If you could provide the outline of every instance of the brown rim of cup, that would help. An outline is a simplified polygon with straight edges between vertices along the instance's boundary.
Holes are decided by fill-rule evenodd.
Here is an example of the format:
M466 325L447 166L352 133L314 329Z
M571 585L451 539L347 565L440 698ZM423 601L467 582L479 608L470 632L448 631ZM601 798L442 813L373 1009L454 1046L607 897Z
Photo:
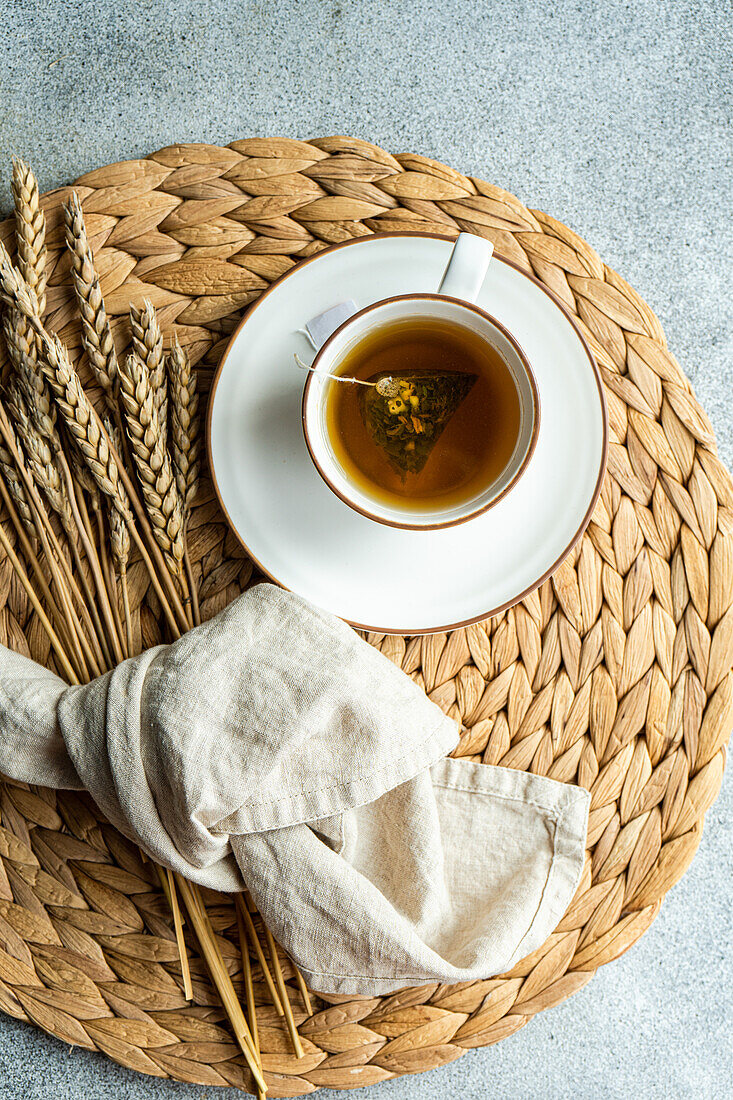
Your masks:
M525 472L536 447L540 423L540 403L535 378L525 352L513 336L504 325L477 305L451 296L434 293L421 293L390 296L361 309L339 325L320 347L314 359L304 386L301 409L301 420L305 442L311 459L321 478L338 498L353 510L367 518L382 525L404 530L419 531L434 531L460 525L486 512L503 499L518 482ZM512 477L503 490L488 502L457 518L440 522L419 524L387 519L352 501L336 487L314 453L306 417L306 403L312 384L316 381L318 362L331 344L350 324L368 313L392 303L411 301L419 302L426 301L444 301L467 309L479 315L502 334L517 354L528 379L532 396L533 424L531 437L523 459Z
M587 340L566 306L557 294L532 273L527 271L514 261L500 255L495 250L492 260L513 268L539 288L556 306L570 324L585 351L595 380L601 404L603 427L603 440L601 457L595 488L584 516L568 544L543 574L510 600L463 620L429 627L389 626L362 623L355 620L345 620L355 629L370 632L415 636L463 628L500 614L519 603L548 580L580 540L587 527L600 496L607 463L609 440L607 404L598 366ZM302 261L273 282L248 309L232 333L213 376L207 408L205 441L208 465L213 487L219 504L232 532L256 568L272 582L287 591L287 586L254 555L234 525L221 495L213 462L211 439L211 429L214 401L219 380L230 351L240 332L260 303L276 290L293 274L326 254L363 244L378 239L393 239L412 238L444 241L449 244L454 243L455 236L430 232L396 232L376 233L342 242L328 247Z

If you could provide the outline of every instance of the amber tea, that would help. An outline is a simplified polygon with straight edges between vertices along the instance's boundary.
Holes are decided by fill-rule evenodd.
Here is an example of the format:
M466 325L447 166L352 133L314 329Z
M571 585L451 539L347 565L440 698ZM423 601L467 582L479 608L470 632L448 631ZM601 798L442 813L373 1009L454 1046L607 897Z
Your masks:
M382 503L404 509L437 510L465 503L486 490L498 478L512 457L520 432L520 400L512 374L502 357L480 335L463 326L443 319L415 317L388 324L368 334L341 359L336 373L371 383L390 381L386 386L330 383L326 400L326 426L335 457L352 483Z

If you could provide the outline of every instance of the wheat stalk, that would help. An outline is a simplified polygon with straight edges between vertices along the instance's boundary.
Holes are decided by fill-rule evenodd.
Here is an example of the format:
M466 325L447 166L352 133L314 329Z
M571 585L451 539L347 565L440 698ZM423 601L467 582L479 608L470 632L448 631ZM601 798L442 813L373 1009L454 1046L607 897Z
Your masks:
M128 656L134 656L134 635L133 635L127 576L127 565L130 548L130 540L128 528L124 520L115 509L111 509L108 514L110 531L110 543L114 564L120 579L125 629L125 638Z
M83 516L78 502L74 481L68 464L60 450L58 456L59 462L66 484L74 521L76 535L81 543L90 566L99 602L99 607L104 625L99 621L99 614L95 605L91 610L97 625L100 639L104 646L108 661L112 663L105 642L105 633L116 661L122 661L124 656L118 619L115 615L105 577L106 551L102 550L102 560L98 555L87 511L81 495ZM76 544L71 533L68 538L74 548ZM116 605L116 592L114 598Z
M108 498L127 524L131 534L135 539L170 624L177 630L176 619L164 592L159 578L142 541L137 534L127 487L123 484L124 469L119 463L117 454L112 452L109 439L96 412L90 402L62 344L57 337L45 335L44 344L48 362L49 380L58 405L70 433L75 440L88 468L102 493ZM178 606L185 629L188 625L183 607L178 600ZM153 534L157 543L158 533L153 525ZM174 594L171 587L168 595Z
M256 957L261 969L271 999L278 1015L284 1016L284 1010L278 992L263 951L250 913L243 895L239 894L235 896L235 905L242 918L250 940L254 949Z
M6 315L4 322L4 333L11 361L15 368L16 378L24 394L32 417L39 431L56 449L58 436L56 432L57 410L51 399L43 374L38 362L35 335L32 342L26 341L24 329L27 322L17 311L13 310Z
M19 270L26 283L35 293L40 316L45 312L46 287L47 277L46 271L47 251L45 241L46 227L44 214L40 207L39 188L31 169L23 161L16 159L13 163L11 183L15 209L17 262ZM35 358L35 336L27 319L13 309L10 320L16 333L17 347L30 357ZM10 361L14 361L14 348L9 343Z
M16 378L8 387L6 395L6 404L13 417L17 431L26 454L29 470L43 491L51 507L58 515L64 530L68 533L73 527L73 518L69 498L55 462L51 447L34 423L26 399Z
M180 577L183 557L183 507L168 454L161 434L158 409L148 366L133 351L120 366L120 394L125 413L129 438L148 514L155 535L171 573Z
M71 647L80 660L79 670L85 666L85 661L79 652L79 646L73 632L63 621L63 617L53 597L38 558L39 538L44 550L52 578L57 587L62 578L50 554L50 547L46 536L36 519L36 508L32 490L32 480L11 425L0 406L1 434L7 445L0 443L0 494L13 524L27 560L30 564L39 588L54 621L59 624L59 634L63 643ZM62 593L61 601L66 606Z
M170 387L171 410L170 421L170 450L179 492L187 517L198 489L200 441L199 434L198 399L195 374L192 370L188 356L176 339L168 357L167 364Z
M74 658L77 662L80 675L87 674L90 668L96 673L101 671L96 657L101 655L101 651L94 652L84 632L76 621L71 597L76 600L90 637L94 639L94 629L86 606L72 573L29 470L2 402L0 402L0 434L22 484L25 495L30 507L33 523L64 613Z
M13 567L15 572L29 599L50 641L64 674L71 683L80 683L76 672L68 658L64 647L53 627L14 550L1 524L0 525L0 541Z
M43 373L36 357L36 337L31 343L23 339L31 323L14 309L5 319L4 332L16 375L7 392L20 435L29 459L29 468L53 509L59 516L78 566L87 601L98 632L101 632L104 653L98 652L98 658L109 657L97 609L97 602L93 597L79 558L75 531L77 507L73 480L56 426L57 410L51 400ZM100 572L96 567L94 549L81 531L81 537L88 555L98 593L101 598L113 651L120 654L110 619L112 612ZM98 496L98 491L92 479L93 492ZM65 476L63 481L59 468Z
M119 660L124 659L116 637L116 630L101 568L89 535L84 526L79 512L72 478L57 435L49 441L37 428L16 380L8 389L7 401L28 459L28 469L45 496L54 512L58 515L72 552L84 593L87 608L94 622L94 630L101 644L101 652L96 655L109 664L113 653ZM90 585L81 557L80 543L87 558L96 592L97 599ZM98 605L101 610L107 633L99 614Z
M26 494L10 453L5 446L0 445L0 471L19 516L27 530L32 545L36 543L36 533L32 515Z
M276 984L284 1012L286 1025L296 1057L300 1059L304 1056L302 1045L292 1011L275 941L267 925L263 923L264 935L274 972Z
M111 549L116 566L121 575L125 575L130 553L130 538L127 524L116 509L110 509L108 516L109 520Z
M18 371L25 369L35 369L35 362L37 357L36 344L36 338L27 317L15 309L10 309L4 320L4 332L11 362ZM24 364L24 359L28 360L28 366Z
M12 177L12 188L15 210L18 267L26 283L35 291L41 315L45 312L45 296L47 279L46 270L47 253L45 240L46 230L45 216L40 206L39 188L35 176L27 164L17 158L13 160Z
M37 543L34 525L29 531L26 521L20 517L7 486L8 473L4 460L13 461L8 451L0 445L0 452L3 456L3 461L0 466L0 495L26 558L33 572L41 594L46 603L52 621L58 624L59 634L62 643L68 647L70 639L57 604L52 595L38 558Z
M309 1017L313 1015L313 1008L309 992L304 977L291 958L291 964L293 968L297 985L300 992L306 1014Z
M126 568L130 552L130 537L127 522L118 509L111 507L108 512L109 517L112 551L116 562L121 569ZM104 424L115 449L120 453L121 447L121 434L118 428L109 419L105 419Z
M235 1033L238 1043L258 1087L263 1093L267 1093L267 1086L263 1077L259 1059L253 1039L235 992L199 891L196 885L176 876L183 900L202 949L207 966L221 998Z
M235 908L240 949L242 959L245 991L245 997L247 1008L247 1017L256 1055L261 1062L261 1056L254 991L254 987L247 934L239 909ZM262 1100L266 1095L257 1084L256 1091L257 1100Z
M111 628L111 639L115 652L121 652L121 660L129 656L123 637L123 627L120 615L117 587L109 552L104 516L101 506L101 495L92 480L93 490L90 501L96 524L92 523L83 488L76 480L62 450L58 457L68 484L76 516L80 517L81 527L86 535L102 580L102 596L105 609L105 620Z
M26 284L10 260L4 245L0 241L0 299L15 307L28 318L42 342L45 354L42 363L42 368L64 419L102 493L109 497L127 521L169 623L177 631L179 621L186 630L189 623L179 596L172 583L167 583L167 594L163 588L168 576L162 554L148 523L144 508L137 500L133 484L119 460L119 456L110 450L109 440L101 425L101 420L88 399L63 345L56 336L49 335L40 320L36 295ZM142 539L136 530L129 508L130 499L144 531L149 532L151 549L163 568L161 574L157 573Z
M198 400L195 374L191 368L188 356L175 338L167 363L170 386L171 409L169 438L171 454L179 495L183 505L184 539L184 563L192 604L194 623L199 623L200 615L197 589L187 545L186 531L192 503L198 491L200 442L199 435Z
M0 295L9 305L14 306L29 320L43 344L44 356L39 363L66 424L100 490L111 499L124 517L131 517L129 498L121 483L117 459L111 453L108 439L101 426L101 422L86 394L64 346L55 334L51 335L43 328L35 293L23 280L12 264L5 248L0 241Z
M69 433L75 441L88 469L101 491L112 500L113 504L125 518L132 518L129 498L120 480L118 464L110 449L108 440L102 428L97 414L87 396L65 348L54 334L45 345L47 364L44 369Z
M46 332L38 315L35 295L24 283L10 261L6 251L0 242L0 295L19 309L28 317L43 343L44 355L40 363L69 431L99 488L111 501L126 521L142 555L159 599L170 624L177 630L176 618L171 608L170 599L184 629L188 628L188 619L174 587L169 584L167 597L143 543L136 531L130 505L131 500L140 521L147 522L142 506L137 503L132 484L119 460L119 456L111 450L108 437L95 410L91 404L60 340ZM153 528L153 546L156 553L160 553Z
M148 369L155 406L157 410L160 436L163 446L167 446L168 414L168 387L162 334L155 309L151 302L145 298L142 309L130 306L130 319L133 350Z
M168 597L164 591L158 574L136 527L130 504L137 504L135 497L130 495L134 491L116 452L111 448L109 439L96 412L86 396L78 376L69 362L68 355L56 337L45 335L45 347L52 381L51 386L70 433L77 443L81 454L98 487L124 519L138 547L158 597L171 627L177 632L178 624L168 599L170 596L185 630L188 625L184 610L172 585L168 589ZM165 564L153 529L151 534L156 552L161 553L161 563L165 577ZM144 519L142 505L135 507L139 518Z
M94 266L93 254L88 241L82 210L77 194L74 192L63 208L66 228L66 241L71 257L71 271L73 284L82 324L82 339L84 348L96 379L104 393L107 404L113 411L117 409L115 390L118 368L115 347L102 295L98 276Z
M120 579L128 656L133 656L134 647L127 578L127 567L130 555L131 545L128 524L116 508L110 507L108 511L108 517L110 536L110 545L113 562ZM120 454L122 441L119 429L108 420L105 420L105 426L116 450Z
M5 417L5 438L9 441L10 447L0 442L0 472L2 476L0 483L0 493L10 516L27 557L30 562L44 597L57 621L61 616L37 560L38 532L34 517L31 496L26 487L30 482L30 475L24 465L24 459L11 425ZM20 465L24 466L21 477L17 469Z
M72 474L76 483L91 497L93 509L97 511L99 507L100 493L98 486L90 471L80 458L76 451L72 451L69 455L69 463Z
M41 315L38 298L34 290L30 287L11 261L4 244L0 240L0 296L4 302L12 308L16 308L23 316L32 321L37 318L41 322Z

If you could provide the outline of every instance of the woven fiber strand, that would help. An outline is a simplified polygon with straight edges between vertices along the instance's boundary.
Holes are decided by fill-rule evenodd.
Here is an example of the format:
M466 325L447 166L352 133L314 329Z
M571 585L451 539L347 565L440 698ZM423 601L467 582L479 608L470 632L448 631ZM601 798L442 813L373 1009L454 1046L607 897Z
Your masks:
M492 240L498 253L536 275L572 313L597 358L606 388L610 425L609 471L587 534L551 580L513 609L480 625L426 637L367 636L465 727L455 754L579 783L592 791L587 860L579 891L560 924L544 946L500 978L454 986L428 985L384 998L319 999L307 1019L294 987L292 997L306 1056L297 1061L261 981L256 983L263 1063L272 1096L297 1096L322 1087L351 1088L438 1066L503 1038L586 984L598 967L618 957L648 929L666 892L685 872L701 838L703 816L718 794L733 715L733 483L716 455L713 430L667 345L659 321L639 295L569 228L496 187L418 155L395 156L358 139L334 137L316 140L248 139L227 146L179 145L90 172L76 183L120 353L129 339L127 310L147 297L156 305L168 341L176 335L197 363L204 393L229 337L247 305L295 263L333 243L382 231L473 232ZM193 1006L185 1003L172 922L151 866L102 817L87 797L4 782L0 784L0 1009L143 1073L206 1085L247 1087L248 1077L204 968L192 950ZM217 613L249 583L253 571L206 484L191 518L190 550L205 617ZM63 189L44 195L49 245L48 321L78 356L81 345L63 242L62 202L71 191ZM50 659L46 637L6 559L0 563L0 641L45 663ZM161 641L156 600L141 566L132 563L130 581L136 640L147 647ZM228 898L204 892L224 958L240 993L243 982L234 909ZM11 220L0 225L0 238L12 247Z

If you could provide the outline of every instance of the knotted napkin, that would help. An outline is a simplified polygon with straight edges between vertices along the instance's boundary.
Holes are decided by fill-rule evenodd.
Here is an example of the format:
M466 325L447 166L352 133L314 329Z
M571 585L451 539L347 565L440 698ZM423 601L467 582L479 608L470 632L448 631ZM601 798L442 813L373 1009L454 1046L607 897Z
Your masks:
M108 819L153 858L201 884L227 892L248 887L267 925L304 973L312 988L327 993L382 994L413 983L475 981L504 971L543 942L557 924L576 890L583 862L589 795L578 787L503 768L445 758L458 742L459 730L404 673L340 621L287 592L263 583L239 598L221 614L173 644L153 648L85 686L69 686L39 664L6 649L0 651L0 770L17 780L59 788L88 789Z

